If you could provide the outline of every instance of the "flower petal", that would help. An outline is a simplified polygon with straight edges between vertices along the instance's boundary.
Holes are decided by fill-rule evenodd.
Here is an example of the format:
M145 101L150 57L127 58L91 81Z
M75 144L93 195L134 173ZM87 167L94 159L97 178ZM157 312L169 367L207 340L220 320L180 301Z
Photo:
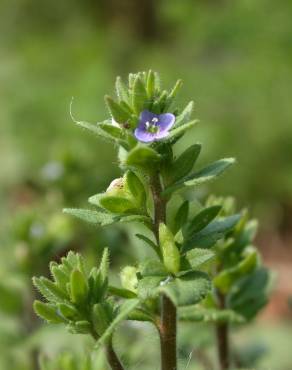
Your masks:
M135 130L134 134L137 139L138 140L142 142L148 143L151 142L155 141L157 134L148 132L143 128L139 127Z
M163 131L167 131L174 125L175 121L175 116L171 113L164 113L166 114L162 114L158 115L159 122L158 124L160 128L160 133Z
M157 115L147 110L145 110L141 112L140 117L140 123L141 123L145 124L148 120L149 123L154 118L158 118L159 120L159 115Z

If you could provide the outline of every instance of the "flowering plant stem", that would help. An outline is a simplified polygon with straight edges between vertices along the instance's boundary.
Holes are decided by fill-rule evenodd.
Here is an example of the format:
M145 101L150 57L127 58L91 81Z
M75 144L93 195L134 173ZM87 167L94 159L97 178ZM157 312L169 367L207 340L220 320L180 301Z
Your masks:
M160 335L161 355L161 370L177 370L177 346L176 342L177 322L177 314L175 305L172 302L166 295L162 295L161 300L161 318L158 326ZM166 223L166 200L161 196L162 190L159 173L155 173L151 178L150 185L154 203L154 231L157 242L159 245L159 223Z
M124 368L119 359L112 345L112 340L110 340L110 341L105 348L106 357L109 364L112 370L124 370ZM96 334L94 330L92 330L91 333L92 337L96 342L99 338L97 334Z
M217 346L219 363L220 367L220 370L228 370L230 366L229 340L229 329L228 322L225 322L221 323L217 323L216 326ZM217 296L220 309L224 310L226 308L225 301L225 296L219 291L217 291Z
M106 348L106 352L107 360L110 365L112 369L113 370L124 370L124 368L121 363L111 344L109 344Z

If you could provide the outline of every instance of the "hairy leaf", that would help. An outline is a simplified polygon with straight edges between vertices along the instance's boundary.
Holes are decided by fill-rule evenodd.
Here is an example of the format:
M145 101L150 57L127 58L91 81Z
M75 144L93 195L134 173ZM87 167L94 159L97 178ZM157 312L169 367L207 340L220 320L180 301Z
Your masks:
M156 276L167 277L168 275L168 273L165 267L162 262L155 260L154 260L150 259L152 260L146 260L145 262L141 263L139 267L139 271L143 277L152 276Z
M180 115L176 118L175 127L179 126L186 122L190 120L193 110L194 106L194 102L192 101L187 104L187 105Z
M129 299L132 298L136 298L137 296L137 294L130 290L122 288L118 288L113 286L109 286L108 289L109 293L116 296Z
M161 256L161 253L158 246L150 239L147 237L141 234L136 234L136 238L137 237L141 240L142 240L146 243L156 252L159 257Z
M147 94L144 83L139 75L137 75L134 81L132 91L132 105L134 109L136 114L141 114L139 113L143 110L146 100L147 102Z
M213 281L216 287L222 291L223 293L227 293L233 284L236 280L252 271L256 268L258 261L258 252L255 250L249 253L240 263L233 267L224 270L215 277Z
M227 303L228 307L234 310L245 317L247 320L251 320L258 312L261 308L267 304L270 292L271 286L272 275L265 267L260 267L250 274L239 279L232 287L227 297Z
M201 211L197 214L189 224L186 231L187 235L191 236L191 235L200 231L206 227L219 213L222 207L220 206L213 206L206 208Z
M179 320L184 321L198 322L213 323L223 323L225 322L237 324L244 323L245 321L244 317L232 310L227 309L221 310L213 308L205 308L195 305L191 306L183 307L179 308L178 314Z
M182 203L182 204L179 208L175 216L174 221L174 233L177 233L179 229L181 229L186 223L188 218L189 212L189 203L190 202L186 201Z
M116 122L122 124L126 123L129 119L130 117L127 111L125 110L116 102L109 96L105 96L105 101L111 115Z
M74 269L71 274L70 279L70 290L72 303L73 302L77 304L83 304L87 298L88 291L88 287L87 282L84 276L80 270L76 269Z
M113 213L120 214L127 212L131 210L135 209L135 205L133 204L132 200L125 198L117 196L112 196L106 195L99 200L101 206L105 208L107 210Z
M159 154L154 150L149 147L143 146L138 146L130 151L127 157L125 162L126 166L140 169L145 170L154 170L158 165L161 158Z
M66 321L65 319L60 316L57 312L56 306L52 304L46 303L36 300L33 305L34 310L39 317L51 323L65 323Z
M129 190L138 207L143 207L145 204L146 199L146 195L143 183L141 181L137 175L133 172L129 170L126 174L126 186Z
M163 285L160 285L159 290L162 293L166 294L172 301L176 306L184 306L194 304L200 302L207 294L211 288L211 284L208 275L202 272L194 271L185 274Z
M205 264L216 257L214 252L207 249L205 249L195 248L187 253L185 257L190 267L195 270L200 268Z
M182 126L175 127L175 128L171 130L169 134L165 140L168 141L173 140L174 138L179 136L183 134L188 130L192 128L196 125L198 124L199 120L196 119L196 120L191 121L187 123L180 125Z
M39 277L41 278L34 277L33 279L33 283L35 286L44 297L45 298L50 302L59 303L57 302L62 302L67 301L68 297L65 292L61 289L54 283L48 279L44 277Z
M65 208L62 212L69 214L89 223L95 224L98 225L103 226L111 224L115 221L114 216L104 211L99 211L83 209Z
M200 153L201 149L201 145L199 144L194 144L184 151L174 162L172 166L172 180L175 181L179 180L187 175L192 169Z
M139 303L139 299L130 299L132 300L128 300L122 304L121 305L119 309L119 311L116 317L115 318L104 332L97 342L94 348L98 349L109 340L112 336L116 328L120 322L127 318L130 313L136 308Z
M116 86L116 92L120 102L123 101L127 102L129 98L129 97L128 93L127 88L122 80L120 76L119 75L116 79L115 88Z
M223 173L228 168L235 163L234 158L226 158L217 161L199 171L187 176L179 181L168 187L164 190L163 195L168 195L184 187L197 186L215 179Z
M179 271L180 267L180 254L177 247L175 243L174 236L165 224L161 223L159 226L159 242L164 264L167 270L171 273L175 274Z
M146 85L147 92L148 98L152 98L154 94L155 90L155 75L153 71L151 69L148 73Z
M202 230L197 233L191 238L185 241L182 247L182 251L185 252L197 247L200 248L209 248L215 244L219 239L223 238L225 234L232 230L235 226L240 218L240 215L235 215L223 218L217 221L213 221Z

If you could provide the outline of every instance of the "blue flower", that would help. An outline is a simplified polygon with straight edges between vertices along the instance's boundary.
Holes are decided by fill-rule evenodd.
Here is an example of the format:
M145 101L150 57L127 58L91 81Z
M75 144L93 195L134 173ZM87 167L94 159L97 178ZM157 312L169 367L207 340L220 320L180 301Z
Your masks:
M134 134L137 139L142 142L148 143L162 139L168 136L169 131L174 124L175 120L175 116L170 113L159 114L155 114L149 111L145 110L141 113L138 126L135 130Z

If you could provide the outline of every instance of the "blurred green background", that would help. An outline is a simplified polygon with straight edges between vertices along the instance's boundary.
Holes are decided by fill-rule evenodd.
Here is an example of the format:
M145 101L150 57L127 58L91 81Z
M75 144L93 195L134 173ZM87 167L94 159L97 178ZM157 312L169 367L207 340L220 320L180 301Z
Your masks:
M0 0L0 223L0 368L17 370L36 369L39 346L50 354L58 352L57 341L61 348L78 348L79 339L66 336L64 329L41 326L30 309L34 294L29 280L33 274L45 273L48 261L61 255L71 248L83 251L92 264L99 255L102 247L109 244L117 271L122 262L136 260L142 252L132 244L128 231L124 228L97 230L62 215L62 207L86 206L88 196L104 189L119 172L114 149L107 144L99 141L73 124L68 110L73 96L73 113L76 118L92 122L103 120L107 114L103 101L104 93L112 93L115 75L126 77L129 72L152 69L159 71L167 88L179 77L185 81L178 103L182 105L192 98L196 104L196 115L202 122L185 140L203 142L202 164L220 157L236 156L238 164L230 173L209 187L200 190L199 198L212 191L219 195L237 196L239 205L248 205L254 215L259 218L262 226L258 241L268 264L278 271L278 282L274 299L258 325L250 328L252 334L259 328L258 335L269 350L259 364L273 370L290 370L292 361L291 353L283 351L283 344L292 339L291 311L286 300L291 295L292 225L292 2L288 0L277 2L270 0L139 0L70 0L40 2L35 0ZM132 357L138 362L143 347L132 348ZM144 355L145 361L131 368L147 369L147 362ZM268 338L272 330L276 333L274 341ZM61 365L52 365L54 370L62 370ZM186 346L182 356L185 360L188 356ZM150 342L155 349L155 338ZM246 340L243 334L238 341Z

